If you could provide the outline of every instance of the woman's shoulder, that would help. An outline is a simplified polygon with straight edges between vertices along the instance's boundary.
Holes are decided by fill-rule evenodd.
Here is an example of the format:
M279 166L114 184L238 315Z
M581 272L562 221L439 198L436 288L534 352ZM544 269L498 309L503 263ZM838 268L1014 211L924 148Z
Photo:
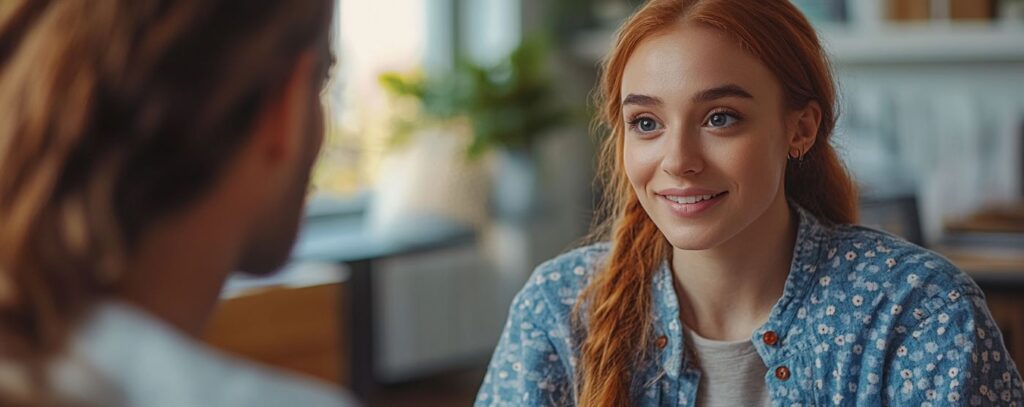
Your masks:
M611 249L611 244L606 241L576 248L563 253L539 265L532 274L532 279L545 279L553 282L565 284L576 284L588 280L601 265Z
M970 277L942 255L885 232L860 225L837 225L829 228L829 237L819 252L816 266L821 274L817 282L819 286L833 285L833 289L870 296L882 295L905 308L911 307L919 313L930 313L963 296L983 297L981 290Z
M612 247L609 243L596 243L568 251L537 266L524 286L517 295L512 308L523 307L531 308L535 314L542 312L550 314L558 321L567 322L574 308L580 294L600 267Z

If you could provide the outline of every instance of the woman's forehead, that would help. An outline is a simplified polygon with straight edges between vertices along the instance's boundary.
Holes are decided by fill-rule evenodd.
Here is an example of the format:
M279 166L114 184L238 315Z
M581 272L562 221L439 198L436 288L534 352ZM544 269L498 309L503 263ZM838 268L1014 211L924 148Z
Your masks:
M749 92L754 99L775 100L781 90L772 72L757 58L745 50L735 39L720 31L697 24L679 24L643 40L630 57L623 72L621 99L633 93L658 97L670 104L692 99L700 93L709 89L730 85L735 85Z

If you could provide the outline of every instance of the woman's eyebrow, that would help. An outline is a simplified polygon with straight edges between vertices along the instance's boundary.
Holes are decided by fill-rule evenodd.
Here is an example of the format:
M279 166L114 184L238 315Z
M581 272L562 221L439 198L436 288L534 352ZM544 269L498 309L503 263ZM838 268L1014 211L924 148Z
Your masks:
M622 104L623 106L630 105L637 105L649 107L662 105L663 101L657 97L645 95L629 94L623 99Z
M712 101L723 98L730 97L735 97L749 99L753 99L753 97L750 93L740 86L735 84L728 84L707 89L695 94L691 100L695 103L700 103Z
M749 99L754 99L750 92L738 85L734 84L728 84L703 90L694 95L692 99L694 103L703 103L729 97L733 97ZM628 94L622 101L622 106L631 105L636 105L650 107L664 105L662 99L653 96L637 94Z

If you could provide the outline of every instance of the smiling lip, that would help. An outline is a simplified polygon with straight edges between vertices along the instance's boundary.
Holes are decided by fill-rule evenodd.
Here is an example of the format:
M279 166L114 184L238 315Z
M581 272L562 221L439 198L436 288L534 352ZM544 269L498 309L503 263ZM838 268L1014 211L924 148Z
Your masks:
M692 218L701 214L714 207L728 195L728 191L718 191L701 188L672 188L663 190L656 192L660 201L666 204L672 213L681 217ZM705 199L692 203L685 203L685 201L693 201L710 195L710 199Z

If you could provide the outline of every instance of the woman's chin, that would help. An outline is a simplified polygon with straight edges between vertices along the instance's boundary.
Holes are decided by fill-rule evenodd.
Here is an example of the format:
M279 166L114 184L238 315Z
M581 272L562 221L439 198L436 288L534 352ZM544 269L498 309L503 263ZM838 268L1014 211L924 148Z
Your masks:
M721 243L715 234L709 233L706 231L695 231L692 233L681 233L677 232L671 235L667 235L667 239L672 246L677 250L698 251L711 249L717 246Z

